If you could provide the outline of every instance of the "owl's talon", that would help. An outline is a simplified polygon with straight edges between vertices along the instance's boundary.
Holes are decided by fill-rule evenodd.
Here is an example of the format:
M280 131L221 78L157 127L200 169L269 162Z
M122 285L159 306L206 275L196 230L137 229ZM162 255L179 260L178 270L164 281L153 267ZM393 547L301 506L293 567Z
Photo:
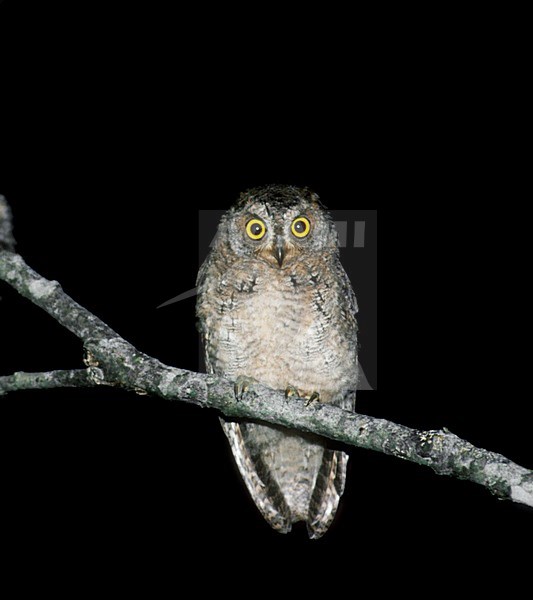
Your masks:
M286 389L285 392L285 396L287 400L291 398L291 397L295 397L299 398L300 394L297 388L289 384Z
M234 392L236 400L240 401L246 393L250 391L250 390L253 385L259 382L255 379L250 377L244 376L239 376L235 382L234 387Z
M306 407L310 406L311 404L320 403L320 394L317 392L313 392L311 396L307 399L306 404L305 402Z

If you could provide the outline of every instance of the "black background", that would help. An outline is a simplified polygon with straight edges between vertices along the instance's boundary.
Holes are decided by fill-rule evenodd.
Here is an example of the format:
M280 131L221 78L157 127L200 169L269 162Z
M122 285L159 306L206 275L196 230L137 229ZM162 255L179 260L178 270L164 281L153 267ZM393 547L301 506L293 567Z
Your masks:
M472 277L481 277L480 255L457 261L458 236L475 232L460 223L467 218L458 180L475 167L460 154L472 142L471 129L458 127L460 114L434 106L428 94L405 101L405 80L380 88L361 84L354 95L297 63L284 80L265 56L254 69L234 59L247 53L241 44L225 62L214 52L204 59L196 44L182 42L182 33L199 21L178 18L178 31L152 10L73 8L73 4L5 1L0 7L0 29L4 61L0 190L13 206L18 249L30 265L45 276L60 281L65 290L140 349L168 363L195 370L198 360L193 299L156 311L155 306L194 286L198 264L198 210L227 208L246 187L275 182L311 186L332 210L380 207L379 391L360 394L359 411L421 429L445 427L473 443L501 453L527 467L533 462L524 396L508 392L509 378L501 376L496 350L487 352L491 339L472 330L482 306L471 299ZM21 393L2 399L3 512L13 555L24 557L50 555L63 562L88 553L110 563L128 555L143 560L165 547L170 563L182 552L206 561L228 559L229 574L241 560L256 563L254 573L281 572L302 556L312 569L341 554L359 564L375 561L387 567L403 559L415 573L420 567L449 572L475 552L488 564L510 552L531 525L532 512L515 504L500 502L475 484L442 478L423 468L369 452L353 450L347 489L336 524L322 541L310 543L300 528L287 538L276 534L262 521L238 477L215 414L192 407L106 390L57 392ZM0 373L80 367L81 344L4 284L0 288ZM339 74L341 82L355 75L349 70Z

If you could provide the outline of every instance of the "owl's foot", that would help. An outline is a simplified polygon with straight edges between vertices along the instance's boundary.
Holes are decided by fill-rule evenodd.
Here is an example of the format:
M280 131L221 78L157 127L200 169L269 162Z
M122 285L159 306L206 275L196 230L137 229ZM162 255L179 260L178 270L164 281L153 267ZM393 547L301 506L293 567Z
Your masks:
M296 387L289 384L285 391L285 395L286 399L293 397L301 398L306 400L306 407L316 402L320 402L320 394L317 392L313 392L311 395L307 394L302 394Z
M306 407L316 403L320 403L321 400L320 395L318 392L313 392L306 400L306 404L305 402Z
M259 382L255 379L251 377L243 376L239 376L236 381L234 385L234 392L236 400L240 401L247 392L249 392L251 387Z
M295 397L300 398L300 393L298 389L296 387L289 384L286 389L285 392L285 396L287 400L292 397Z

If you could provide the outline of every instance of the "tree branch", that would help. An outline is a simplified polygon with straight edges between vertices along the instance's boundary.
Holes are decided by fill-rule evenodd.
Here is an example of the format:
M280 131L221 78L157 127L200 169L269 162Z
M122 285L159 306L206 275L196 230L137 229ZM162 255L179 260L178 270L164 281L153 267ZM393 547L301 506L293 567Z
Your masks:
M64 370L39 373L30 373L18 372L8 376L0 377L0 396L14 391L29 390L35 390L59 388L74 388L95 387L103 382L103 374L99 368L91 367L87 369L73 370Z
M216 409L227 417L257 420L323 436L347 444L380 452L432 468L436 473L469 480L484 486L498 497L533 506L533 471L520 466L501 455L478 448L447 431L419 431L388 421L345 411L329 405L320 404L308 405L301 399L286 399L283 393L258 385L238 400L235 396L233 383L220 377L196 373L168 366L140 352L99 319L69 297L57 282L47 280L31 269L18 254L13 253L14 243L11 228L10 212L4 199L0 196L0 278L49 314L62 325L83 341L86 353L85 362L87 369L34 374L17 373L0 379L0 395L17 390L110 385L142 394L157 396L170 400L178 400Z

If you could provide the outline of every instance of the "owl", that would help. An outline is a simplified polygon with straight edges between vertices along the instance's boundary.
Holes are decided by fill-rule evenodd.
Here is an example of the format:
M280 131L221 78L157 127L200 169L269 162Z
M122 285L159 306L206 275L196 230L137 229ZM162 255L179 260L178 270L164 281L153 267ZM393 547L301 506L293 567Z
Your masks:
M208 371L236 382L236 393L241 393L256 382L301 398L326 403L353 411L358 377L356 298L339 258L338 237L335 224L316 194L306 188L272 185L246 191L223 217L210 253L199 272L198 281L197 317ZM310 539L319 539L332 523L345 487L348 456L342 451L330 449L322 438L262 423L249 421L235 422L221 420L222 425L241 475L252 498L266 521L279 533L289 533L296 522L305 521Z

